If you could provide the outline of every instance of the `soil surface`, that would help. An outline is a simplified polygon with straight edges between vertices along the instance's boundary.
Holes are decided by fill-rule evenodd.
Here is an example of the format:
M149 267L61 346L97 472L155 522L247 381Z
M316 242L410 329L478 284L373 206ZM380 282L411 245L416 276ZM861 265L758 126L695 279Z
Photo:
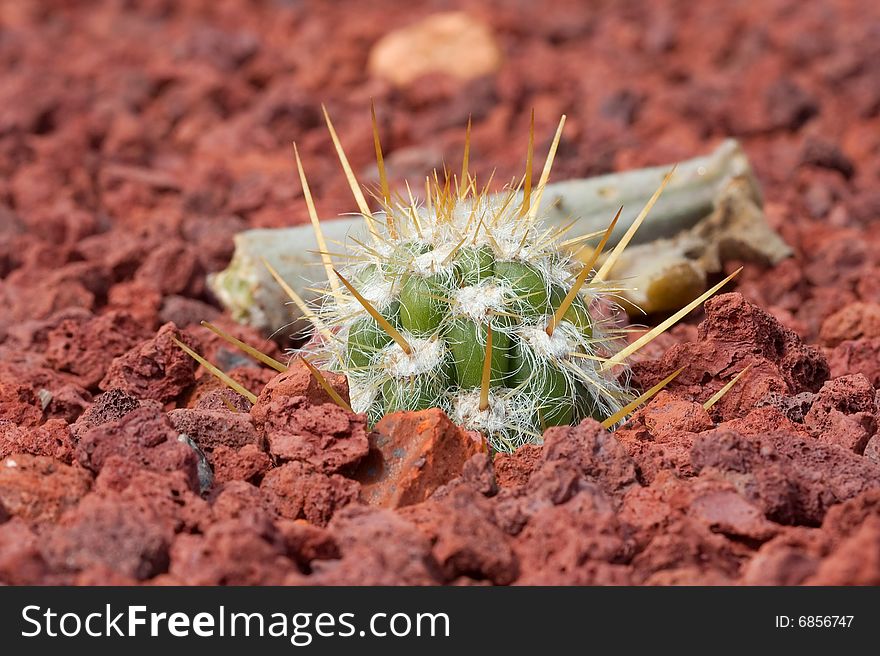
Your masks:
M0 2L0 509L0 584L880 584L880 249L880 4L868 0L732 2L546 0L542 2L361 2L112 0ZM472 170L504 181L522 169L531 107L537 112L538 149L545 149L561 112L570 116L554 170L558 180L693 157L732 135L742 141L762 183L769 220L797 251L771 271L750 264L729 291L647 349L632 371L644 388L683 366L682 374L615 434L592 422L547 431L544 444L490 460L477 442L436 411L389 416L370 432L362 417L343 412L301 366L281 375L250 362L197 323L207 318L279 358L284 345L230 322L205 288L205 274L226 266L235 232L249 227L290 225L308 220L289 146L297 140L322 217L354 208L322 121L319 105L326 103L361 181L375 182L369 99L376 101L390 173L397 184L459 159L467 117L473 116ZM370 49L387 32L453 6L467 10L476 39L494 34L501 68L470 81L436 72L392 85L371 67ZM223 388L177 348L172 337L191 345L260 396L255 406ZM742 380L708 413L701 404L748 365ZM479 67L496 66L494 50L483 46Z

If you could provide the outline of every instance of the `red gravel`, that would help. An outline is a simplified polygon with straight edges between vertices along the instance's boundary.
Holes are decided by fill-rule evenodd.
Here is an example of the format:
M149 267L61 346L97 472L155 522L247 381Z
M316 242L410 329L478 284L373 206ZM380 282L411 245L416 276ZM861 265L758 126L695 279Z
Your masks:
M428 8L391 2L259 3L231 0L72 3L42 0L0 6L0 423L0 583L148 584L880 584L880 282L877 223L880 218L880 8L865 0L745 3L629 2L454 2L494 29L505 59L498 73L465 83L434 74L397 89L365 73L369 49L387 31L429 14ZM540 148L545 148L560 112L570 117L555 165L560 179L692 157L731 135L741 139L763 185L768 218L797 252L772 270L747 265L735 290L706 303L706 313L652 344L633 371L638 385L649 386L683 365L682 375L612 436L594 422L548 431L545 445L490 460L477 443L433 412L390 417L376 434L337 406L299 362L284 376L255 365L197 323L205 318L279 358L279 344L229 321L205 287L205 274L226 266L235 233L248 227L289 225L307 220L301 191L291 166L290 141L297 140L322 217L351 210L352 202L321 121L320 104L326 102L361 180L375 181L368 104L375 97L390 172L396 184L459 156L468 115L473 117L472 169L507 180L522 167L530 108L536 108ZM197 348L260 397L254 408L197 368L171 341L171 335ZM747 365L749 373L708 413L701 404ZM348 395L344 381L330 377L340 394Z

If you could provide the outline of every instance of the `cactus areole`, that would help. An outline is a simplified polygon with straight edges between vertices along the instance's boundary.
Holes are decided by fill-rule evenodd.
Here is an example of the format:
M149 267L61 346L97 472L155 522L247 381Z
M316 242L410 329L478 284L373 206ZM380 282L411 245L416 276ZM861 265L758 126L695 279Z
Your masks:
M508 452L525 443L540 442L545 427L576 423L588 416L607 421L633 400L625 366L607 367L623 334L615 312L609 312L617 286L592 269L614 225L593 240L593 247L566 242L566 229L546 226L537 210L564 123L562 119L539 181L532 185L533 135L530 139L526 174L500 195L478 190L476 179L467 173L467 144L461 176L426 179L423 201L389 194L377 133L376 148L382 185L376 196L382 211L369 211L331 125L331 134L369 230L370 239L347 245L347 257L322 253L329 280L309 313L317 329L303 352L320 367L346 375L353 410L366 413L372 423L391 411L442 408L462 427L483 433L494 450ZM321 244L320 230L300 164L306 197ZM573 247L582 251L580 260L572 255Z

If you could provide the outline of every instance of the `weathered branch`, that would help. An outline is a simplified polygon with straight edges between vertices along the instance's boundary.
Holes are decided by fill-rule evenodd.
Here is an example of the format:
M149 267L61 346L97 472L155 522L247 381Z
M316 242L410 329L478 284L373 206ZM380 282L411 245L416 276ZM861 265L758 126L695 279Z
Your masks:
M663 310L687 297L693 298L705 288L706 273L716 272L725 253L736 252L740 257L773 263L790 254L788 247L764 222L759 191L745 153L736 141L726 140L711 154L679 163L667 187L635 238L628 257L620 259L613 272L637 289L628 296L632 303L647 310ZM312 226L305 225L286 229L256 229L235 236L235 254L228 268L210 277L210 287L236 319L272 331L291 324L300 316L260 261L267 259L302 297L313 297L308 288L325 279ZM549 184L543 194L541 210L551 224L562 225L579 218L567 237L573 238L605 229L619 206L625 207L609 242L612 246L623 235L672 165ZM366 228L359 216L321 222L331 251L345 252L348 239L365 239ZM719 249L716 242L722 238L738 244L734 249ZM663 290L652 295L649 289ZM653 249L645 243L657 243Z

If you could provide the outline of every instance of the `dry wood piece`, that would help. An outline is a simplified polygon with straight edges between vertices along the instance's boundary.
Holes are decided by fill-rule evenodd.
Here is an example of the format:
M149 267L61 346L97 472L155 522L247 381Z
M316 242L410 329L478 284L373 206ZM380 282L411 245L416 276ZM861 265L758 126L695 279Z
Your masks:
M790 255L791 250L764 219L761 196L746 155L735 140L726 140L711 154L678 163L665 189L631 244L614 266L608 277L626 282L621 294L632 312L656 312L680 307L706 290L707 276L721 270L724 261L731 259L773 264ZM264 257L302 298L314 298L310 288L325 278L319 248L310 224L292 228L247 230L235 236L235 254L227 269L209 277L210 287L237 320L271 332L283 327L304 328L300 310L292 304L261 261ZM581 249L579 257L587 262L592 251L576 238L603 231L620 206L624 206L608 245L613 246L624 235L672 167L660 166L547 185L540 205L550 225L563 226L578 218L569 233L573 249ZM344 254L348 240L368 238L362 218L353 216L320 223L330 251Z

